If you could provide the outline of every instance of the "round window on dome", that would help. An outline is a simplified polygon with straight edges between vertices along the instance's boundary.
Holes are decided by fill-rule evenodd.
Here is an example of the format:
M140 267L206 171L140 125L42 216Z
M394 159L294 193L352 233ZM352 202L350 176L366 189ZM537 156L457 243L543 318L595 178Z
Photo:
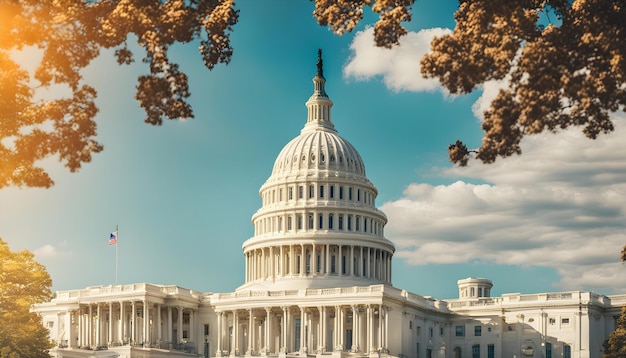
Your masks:
M321 152L320 157L321 162L325 162L325 155L326 154L322 153Z
M330 159L331 162L334 162L335 160L335 156L331 154Z
M315 159L315 154L311 154L311 161L313 161L314 163Z

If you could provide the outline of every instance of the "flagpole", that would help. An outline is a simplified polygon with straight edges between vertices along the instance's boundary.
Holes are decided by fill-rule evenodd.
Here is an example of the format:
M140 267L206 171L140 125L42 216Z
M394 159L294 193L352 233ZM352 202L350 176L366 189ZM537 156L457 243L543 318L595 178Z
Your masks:
M119 225L116 225L116 245L115 243L116 248L115 267L115 283L117 286L118 282L118 255L119 235Z

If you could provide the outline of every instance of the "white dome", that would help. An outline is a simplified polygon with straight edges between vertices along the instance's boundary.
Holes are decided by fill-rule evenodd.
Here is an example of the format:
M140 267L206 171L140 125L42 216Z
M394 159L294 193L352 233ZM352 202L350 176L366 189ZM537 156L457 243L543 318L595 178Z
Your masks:
M325 81L322 70L321 53L319 53L318 71L314 79L314 92L306 104L308 111L307 120L299 135L287 143L276 158L271 175L259 190L263 205L253 216L254 236L243 243L242 247L246 260L246 283L236 290L266 290L341 287L380 284L391 284L391 260L396 247L383 236L387 218L376 206L377 188L367 179L362 158L354 147L337 133L331 119L331 108L333 104L324 90Z
M335 130L328 129L322 126L315 128L307 128L303 129L301 134L289 142L282 150L275 161L272 173L272 177L283 177L292 174L296 174L300 171L327 170L346 172L352 173L361 176L365 176L365 168L362 160L356 149L346 140L337 134Z

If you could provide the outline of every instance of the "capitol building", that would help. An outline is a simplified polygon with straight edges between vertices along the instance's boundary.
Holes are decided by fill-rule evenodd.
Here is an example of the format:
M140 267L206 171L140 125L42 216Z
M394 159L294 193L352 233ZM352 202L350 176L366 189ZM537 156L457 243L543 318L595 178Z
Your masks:
M312 95L306 103L307 117L300 134L284 146L276 159L270 176L260 188L262 206L253 216L254 235L242 244L246 280L232 293L205 293L177 286L145 283L94 287L57 292L51 301L34 306L55 345L50 354L57 357L108 357L139 358L200 357L327 357L493 358L497 357L518 358L601 358L602 344L616 327L616 320L626 302L626 295L604 295L583 291L574 291L528 294L511 293L496 297L491 295L493 284L489 279L471 277L458 280L458 298L438 299L413 293L393 286L392 261L396 246L385 235L386 215L376 207L377 189L367 177L363 161L356 148L337 133L331 115L333 103L326 92L320 51Z

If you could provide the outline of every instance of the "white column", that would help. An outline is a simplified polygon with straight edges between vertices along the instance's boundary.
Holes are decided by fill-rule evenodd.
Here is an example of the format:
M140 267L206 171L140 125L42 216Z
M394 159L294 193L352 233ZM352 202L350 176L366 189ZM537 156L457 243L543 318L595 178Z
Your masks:
M300 260L300 269L299 276L304 276L306 272L305 263L306 265L305 258L305 251L304 244L300 244L301 251Z
M381 306L384 314L384 318L383 337L382 343L381 345L383 349L387 349L388 347L388 327L389 323L388 316L388 307L384 306Z
M221 312L216 312L217 314L217 325L216 346L217 344L216 351L216 355L217 357L221 357L222 336L222 325L223 313Z
M88 346L92 346L94 345L93 334L93 313L92 306L90 303L89 307L88 322L88 335L87 344Z
M300 307L300 352L306 352L306 344L305 339L306 341L305 328L305 324L306 320L305 313L305 307L301 306Z
M357 352L358 350L358 318L358 308L355 304L352 307L352 317L353 315L352 324L352 347L350 347L352 352Z
M144 347L148 347L149 341L149 318L150 314L149 309L149 305L147 299L144 299L143 302L143 345Z
M282 324L282 328L281 332L282 338L282 346L280 347L280 351L286 353L287 351L287 343L286 345L287 339L287 309L285 306L281 307L283 311Z
M354 276L355 275L354 270L354 249L354 245L351 245L350 247L349 266L349 270L350 276Z
M290 260L289 263L290 271L289 269L290 275L291 276L295 275L294 274L296 264L295 263L296 257L294 249L294 245L290 245L289 256Z
M250 356L251 354L252 356L254 338L253 340L254 332L254 318L252 308L247 311L249 312L248 329L248 346L246 351L246 355Z
M171 348L174 340L172 336L173 330L173 326L172 307L168 305L167 308L168 316L167 323L168 327L167 334L167 338L170 343L169 344L170 350Z
M102 308L100 303L97 304L96 315L97 315L96 320L96 327L95 342L96 346L101 346L102 344Z
M161 306L160 304L156 304L156 314L157 334L157 340L159 344L158 348L162 348L160 347L160 343L162 340L162 319L161 314L162 314L161 310Z
M376 351L376 349L374 345L373 336L373 309L371 305L368 305L367 308L367 343L369 347L369 351L372 352Z
M285 259L284 248L281 244L280 248L279 259L279 275L284 277L285 275Z
M177 307L178 317L177 328L177 332L176 343L175 341L176 346L182 342L183 338L182 334L183 332L183 328L182 330L183 324L183 311L184 309L180 306Z
M377 337L378 348L382 348L382 344L383 324L383 318L382 305L379 305L378 308L379 315L378 324L378 339Z
M120 332L119 336L119 340L120 344L124 344L125 343L123 342L127 340L126 321L126 314L124 310L124 302L120 300L120 313L119 332Z
M269 307L265 307L266 314L264 340L264 346L266 354L270 353L271 351L271 318L270 316L271 312L271 308Z
M273 250L273 246L269 248L270 266L270 278L271 276L272 280L275 280L276 276L275 269L275 258Z
M136 316L137 314L136 309L136 305L135 301L132 301L131 304L131 322L130 320L131 326L131 332L130 336L132 343L132 345L136 345Z
M338 273L339 277L343 275L343 260L342 245L338 245L338 257L336 266Z
M84 324L83 319L82 308L79 303L78 313L77 313L78 333L78 337L77 344L80 348L83 344L83 336Z
M113 341L113 303L109 301L109 310L108 314L109 318L108 330L107 339L107 344L110 345Z
M261 263L261 275L263 280L265 280L268 276L267 258L265 254L265 248L261 248L261 259L260 257Z
M312 244L312 251L311 266L311 270L310 270L313 275L316 275L317 273L317 264L316 245L314 244Z
M239 355L239 328L238 321L239 319L237 310L233 310L233 345L231 353L231 356L235 356Z

